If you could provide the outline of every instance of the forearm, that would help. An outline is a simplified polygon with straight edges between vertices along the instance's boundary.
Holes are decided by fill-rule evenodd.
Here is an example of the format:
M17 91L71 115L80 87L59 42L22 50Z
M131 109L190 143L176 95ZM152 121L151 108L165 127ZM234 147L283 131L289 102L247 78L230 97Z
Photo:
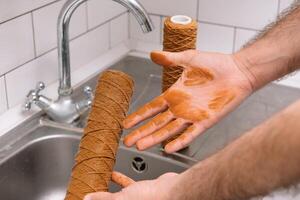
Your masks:
M282 186L287 186L300 180L300 136L299 132L300 128L300 101L299 101L258 127L250 131L218 153L204 161L182 174L176 188L173 190L178 194L177 199L190 199L223 200L235 200L246 199L255 196L267 194L272 190Z
M278 79L291 72L296 70L300 64L300 3L296 3L294 7L286 14L283 14L277 22L271 25L252 42L238 52L233 55L240 66L241 65L247 69L249 77L253 85L254 89L258 89L271 81Z

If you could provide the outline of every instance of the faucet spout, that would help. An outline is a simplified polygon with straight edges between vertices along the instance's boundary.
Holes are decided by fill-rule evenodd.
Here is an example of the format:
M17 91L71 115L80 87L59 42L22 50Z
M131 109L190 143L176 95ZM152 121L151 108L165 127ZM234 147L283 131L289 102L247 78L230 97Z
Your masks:
M149 16L144 8L138 1L134 0L112 0L119 3L128 9L135 17L140 25L143 32L146 33L150 32L155 29L154 28L153 24Z
M57 31L58 37L58 53L59 75L59 85L58 92L60 96L67 96L72 94L71 79L70 73L71 73L70 62L70 58L69 35L69 26L72 15L76 9L83 3L88 0L68 0L64 5L60 13L58 20L57 28L58 32ZM141 27L144 32L149 32L153 30L153 25L147 13L143 7L138 1L134 0L112 0L128 8L130 12L134 14Z

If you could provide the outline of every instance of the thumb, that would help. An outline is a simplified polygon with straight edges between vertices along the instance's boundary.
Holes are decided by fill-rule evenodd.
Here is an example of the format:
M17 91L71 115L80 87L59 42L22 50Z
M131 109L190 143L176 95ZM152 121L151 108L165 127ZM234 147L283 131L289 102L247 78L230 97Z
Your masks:
M112 181L121 186L124 188L125 187L127 187L132 184L136 182L130 178L119 172L114 171L112 174Z
M152 61L159 65L170 67L179 66L185 67L185 66L189 65L189 62L195 54L192 52L195 50L187 50L189 51L179 52L175 52L177 53L172 52L160 51L155 51L151 52L150 56Z

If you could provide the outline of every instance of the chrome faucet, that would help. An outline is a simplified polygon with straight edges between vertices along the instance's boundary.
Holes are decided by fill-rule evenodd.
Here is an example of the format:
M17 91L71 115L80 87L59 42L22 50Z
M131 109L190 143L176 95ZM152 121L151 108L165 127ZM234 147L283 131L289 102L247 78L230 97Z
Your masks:
M25 110L30 110L33 103L43 110L53 121L65 123L71 123L81 115L84 111L90 107L92 100L92 91L90 87L86 86L84 92L87 98L76 103L71 96L72 95L71 76L70 59L69 36L69 25L73 12L82 4L88 0L68 0L64 5L60 13L57 26L58 44L59 82L58 95L59 95L58 99L54 101L38 93L46 87L43 82L39 82L36 88L28 93L25 105ZM146 33L153 30L153 25L147 13L140 3L135 0L112 0L128 8L130 12L134 14L142 29Z

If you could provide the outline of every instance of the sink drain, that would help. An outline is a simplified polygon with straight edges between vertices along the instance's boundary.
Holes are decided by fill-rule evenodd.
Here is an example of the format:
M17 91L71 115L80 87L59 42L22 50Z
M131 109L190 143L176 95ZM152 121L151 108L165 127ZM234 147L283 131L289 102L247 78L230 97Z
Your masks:
M136 157L134 157L132 161L132 166L133 170L139 173L143 173L147 171L147 164L143 158L138 156Z

